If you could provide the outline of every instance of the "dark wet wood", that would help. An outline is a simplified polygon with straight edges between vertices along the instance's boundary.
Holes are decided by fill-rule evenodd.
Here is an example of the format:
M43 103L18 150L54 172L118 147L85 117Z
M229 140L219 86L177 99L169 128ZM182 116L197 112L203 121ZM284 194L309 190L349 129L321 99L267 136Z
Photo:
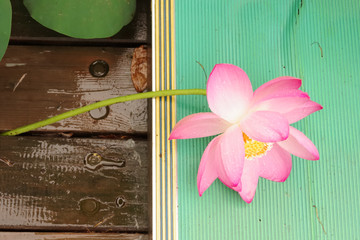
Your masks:
M0 230L17 230L66 231L147 232L149 227L149 166L150 168L147 146L147 141L121 140L56 138L34 137L0 137Z
M15 44L25 44L29 43L38 44L47 44L90 45L98 44L110 46L108 45L131 44L142 44L150 42L151 25L150 18L150 0L137 0L137 9L134 18L131 23L126 26L116 35L110 38L87 40L76 39L65 36L43 26L30 17L28 12L20 0L11 0L13 10L12 29L10 43Z
M36 134L57 137L0 137L0 239L38 240L53 239L83 240L87 239L106 240L112 239L141 240L148 239L151 200L149 142L145 140L120 140L118 136L133 134L145 135L148 131L148 100L141 100L110 106L110 111L106 118L98 120L92 119L88 113L36 130ZM10 45L0 65L0 131L8 130L53 116L90 103L117 96L136 93L131 79L130 68L134 48L151 42L150 0L137 0L137 9L135 18L116 35L110 38L85 40L67 37L44 27L31 18L21 1L11 0L13 9L12 30ZM109 66L109 73L103 78L93 77L89 71L89 65L96 60L105 60ZM97 139L93 136L99 136L114 137L114 139ZM61 233L57 231L76 231L72 233ZM93 137L79 139L72 136ZM41 231L39 232L21 232L25 231Z
M19 233L13 232L0 232L0 239L3 240L61 240L147 240L149 239L148 235L140 234L127 234L95 233L58 233L26 232Z
M89 47L30 46L10 46L0 64L0 111L2 116L0 120L0 131L8 130L25 125L98 101L119 96L137 93L132 83L130 69L133 52L133 48ZM110 111L106 119L95 120L87 113L74 117L40 129L40 131L56 131L95 132L130 133L145 134L147 130L147 100L138 100L110 106ZM89 71L89 65L96 60L103 60L109 64L109 73L104 77L93 77Z

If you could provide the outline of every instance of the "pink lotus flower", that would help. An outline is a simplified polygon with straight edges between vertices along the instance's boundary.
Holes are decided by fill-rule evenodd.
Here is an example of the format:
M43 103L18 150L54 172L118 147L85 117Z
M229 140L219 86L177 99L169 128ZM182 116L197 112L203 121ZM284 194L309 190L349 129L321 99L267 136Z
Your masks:
M210 75L207 84L207 98L209 106L212 112L198 113L187 116L178 122L172 132L169 139L177 139L196 138L217 135L209 144L203 154L198 171L197 184L200 197L204 192L217 178L228 187L238 192L247 203L251 202L255 193L259 177L280 182L285 181L289 175L292 167L291 154L310 160L319 160L319 154L314 144L301 132L289 125L323 108L318 103L311 101L307 93L300 90L301 80L293 77L279 77L264 84L254 92L248 77L242 69L230 64L216 64Z

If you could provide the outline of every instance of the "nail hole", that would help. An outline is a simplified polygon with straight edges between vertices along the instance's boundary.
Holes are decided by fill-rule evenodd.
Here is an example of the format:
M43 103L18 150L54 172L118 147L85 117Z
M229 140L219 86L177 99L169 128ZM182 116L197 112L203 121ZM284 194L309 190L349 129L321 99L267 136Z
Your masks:
M97 213L100 209L100 205L98 201L94 199L84 199L80 201L80 210L86 215L93 215Z
M125 205L125 201L124 198L120 197L119 196L116 200L116 202L115 202L117 207L120 208L124 206Z
M97 60L90 64L89 70L92 76L97 77L105 77L109 71L109 66L105 61L101 60Z
M98 120L103 119L107 117L110 111L110 110L109 106L104 106L106 107L102 107L89 111L89 113L90 117L94 119L94 120Z
M102 160L101 154L100 156L98 153L91 153L89 154L85 157L85 165L95 166L99 164Z

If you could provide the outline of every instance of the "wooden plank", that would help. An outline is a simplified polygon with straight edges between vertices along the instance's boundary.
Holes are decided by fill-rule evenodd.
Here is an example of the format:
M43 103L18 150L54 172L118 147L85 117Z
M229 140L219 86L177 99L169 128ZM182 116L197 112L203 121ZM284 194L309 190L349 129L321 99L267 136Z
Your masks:
M66 111L98 101L118 96L133 94L137 93L132 83L130 69L133 52L133 48L85 47L32 46L10 46L0 64L0 111L2 115L0 122L0 130L7 130L48 118ZM95 120L87 113L60 122L43 128L38 131L67 131L129 133L143 134L147 132L147 100L138 100L110 106L110 111L105 119ZM104 77L95 77L90 74L89 69L90 64L97 60L103 60L109 64L109 73Z
M148 235L142 234L128 234L94 233L53 233L31 232L0 232L0 239L5 240L15 240L13 239L20 240L121 240L147 240L149 239Z
M149 163L147 145L147 141L122 140L49 138L28 137L0 137L0 230L20 230L63 231L86 231L147 232L149 226L148 222L149 196Z
M12 30L10 42L23 44L26 43L33 43L37 44L42 43L50 44L52 41L55 45L61 43L86 45L93 44L117 45L120 43L126 44L127 43L140 44L149 43L150 41L151 26L150 19L150 0L137 0L137 9L133 20L117 34L110 38L86 40L71 38L58 33L43 26L30 17L29 13L20 0L11 0L13 11Z

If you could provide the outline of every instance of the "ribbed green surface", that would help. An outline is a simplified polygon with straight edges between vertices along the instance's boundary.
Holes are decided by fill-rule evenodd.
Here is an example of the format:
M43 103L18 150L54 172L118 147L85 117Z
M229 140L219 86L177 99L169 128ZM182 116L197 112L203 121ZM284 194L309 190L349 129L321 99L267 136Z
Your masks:
M178 140L178 166L179 240L206 239L355 239L360 237L360 77L360 5L358 0L336 1L319 0L313 1L249 0L245 1L235 0L178 0L176 4L176 36L177 88L205 88L206 80L203 71L196 61L200 62L205 68L208 75L215 63L232 63L238 65L248 73L254 88L278 76L288 75L303 78L303 90L309 93L313 100L322 104L325 108L294 125L312 139L320 153L320 161L313 162L293 157L293 170L286 183L277 183L260 179L254 200L249 206L240 198L237 193L227 188L217 180L200 199L197 192L196 181L197 171L201 156L210 139ZM199 96L178 96L177 101L177 115L178 119L195 112L208 111L206 98Z

